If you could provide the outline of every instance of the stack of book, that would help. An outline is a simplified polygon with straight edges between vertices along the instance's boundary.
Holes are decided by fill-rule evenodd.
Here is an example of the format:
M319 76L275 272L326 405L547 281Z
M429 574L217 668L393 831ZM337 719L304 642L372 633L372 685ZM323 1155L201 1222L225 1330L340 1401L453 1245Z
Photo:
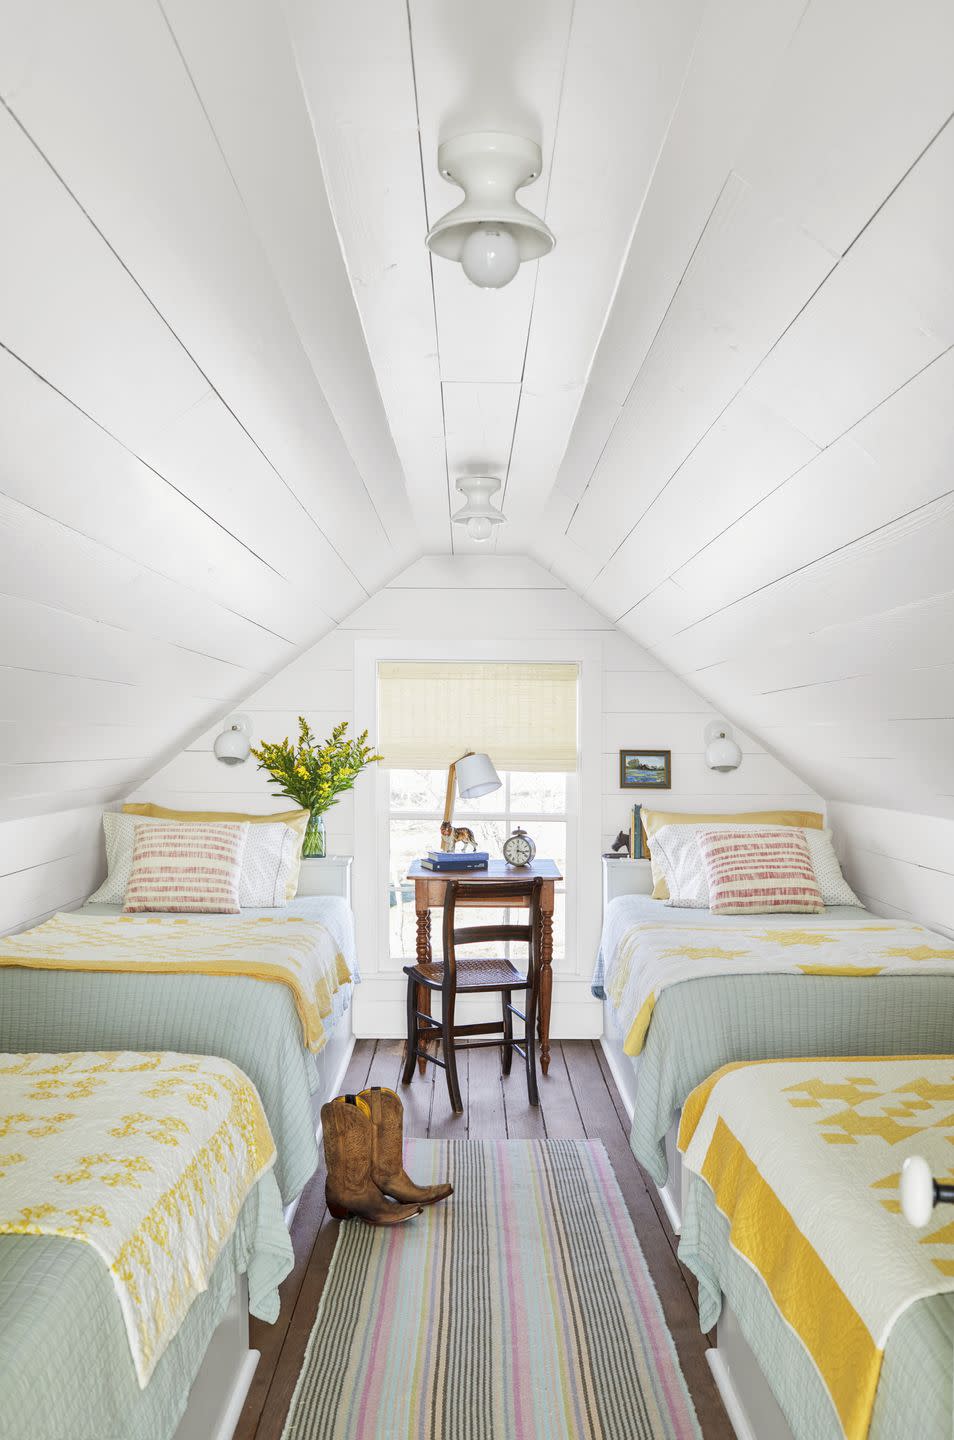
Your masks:
M461 873L488 870L489 852L474 851L470 852L457 852L431 851L420 861L422 868L437 873Z

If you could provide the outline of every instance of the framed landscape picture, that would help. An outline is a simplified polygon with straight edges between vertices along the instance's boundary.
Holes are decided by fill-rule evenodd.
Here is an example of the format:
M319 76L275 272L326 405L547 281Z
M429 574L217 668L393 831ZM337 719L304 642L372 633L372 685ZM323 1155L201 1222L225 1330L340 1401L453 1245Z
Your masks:
M620 751L620 788L625 789L639 788L662 789L671 789L671 752L667 750L654 750L632 749Z

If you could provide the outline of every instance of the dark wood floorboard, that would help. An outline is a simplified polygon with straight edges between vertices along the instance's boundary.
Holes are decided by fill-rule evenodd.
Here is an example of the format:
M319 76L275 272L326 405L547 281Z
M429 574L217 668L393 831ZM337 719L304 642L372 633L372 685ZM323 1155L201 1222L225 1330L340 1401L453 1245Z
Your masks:
M509 1078L501 1078L499 1052L492 1048L471 1050L459 1056L459 1078L465 1109L461 1116L451 1112L443 1070L431 1065L407 1087L400 1086L403 1041L358 1041L343 1088L354 1092L372 1083L396 1089L404 1102L406 1133L434 1138L587 1138L601 1140L606 1147L655 1284L699 1418L705 1440L733 1440L733 1435L705 1359L708 1340L699 1330L694 1280L676 1258L676 1243L654 1186L633 1157L628 1142L629 1123L599 1045L586 1041L554 1043L549 1077L540 1080L540 1107L529 1106L524 1069L517 1055ZM279 1440L334 1249L339 1224L328 1215L324 1202L324 1170L322 1165L304 1193L292 1230L297 1265L281 1288L282 1313L275 1327L252 1321L252 1342L263 1355L236 1433L236 1440Z

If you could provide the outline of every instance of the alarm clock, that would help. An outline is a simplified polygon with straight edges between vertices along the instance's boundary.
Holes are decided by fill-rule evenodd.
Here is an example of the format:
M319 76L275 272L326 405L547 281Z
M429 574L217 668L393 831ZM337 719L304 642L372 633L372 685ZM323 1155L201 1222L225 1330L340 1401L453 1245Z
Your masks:
M536 846L533 840L519 825L503 844L502 850L504 858L513 867L525 867L531 865L536 853Z

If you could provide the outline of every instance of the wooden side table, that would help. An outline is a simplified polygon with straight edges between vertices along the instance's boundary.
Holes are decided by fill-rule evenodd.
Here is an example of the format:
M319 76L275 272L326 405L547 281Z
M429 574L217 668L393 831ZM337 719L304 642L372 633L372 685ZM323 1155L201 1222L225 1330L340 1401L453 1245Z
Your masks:
M457 878L468 884L508 881L518 884L536 876L544 880L541 895L541 944L538 1007L538 1027L541 1071L548 1074L550 1059L549 1031L552 996L552 927L554 907L555 884L564 878L554 860L536 858L528 867L513 867L503 860L491 860L486 871L463 872L458 878L436 873L423 869L419 860L412 862L407 878L414 881L417 934L416 957L418 964L432 961L431 932L431 911L443 905L444 888L449 878ZM418 1007L425 1013L430 1014L430 991L418 986ZM476 899L458 903L462 906L500 908L499 900L483 901ZM514 908L526 908L524 901L514 903ZM422 1074L427 1064L422 1060L419 1064Z

